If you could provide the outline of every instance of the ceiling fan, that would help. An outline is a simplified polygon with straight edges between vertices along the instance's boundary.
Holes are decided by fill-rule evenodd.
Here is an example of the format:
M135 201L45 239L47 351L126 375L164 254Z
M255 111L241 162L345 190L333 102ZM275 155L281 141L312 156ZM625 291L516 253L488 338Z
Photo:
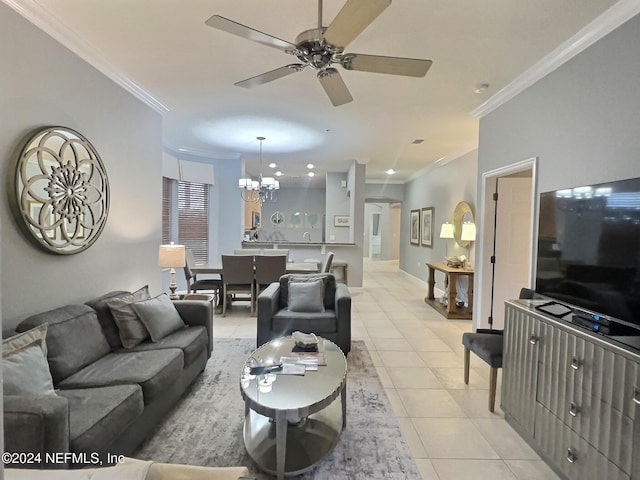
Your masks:
M379 15L391 4L391 0L348 0L328 27L322 27L322 0L318 0L318 27L304 31L297 36L295 44L286 41L251 28L216 14L205 21L206 25L285 52L297 58L301 63L293 63L235 83L236 86L251 88L281 78L309 67L317 70L317 77L333 105L339 106L352 101L353 99L339 72L333 65L341 65L344 69L416 77L424 77L432 64L432 60L359 54L355 53L343 53L346 46L353 40Z

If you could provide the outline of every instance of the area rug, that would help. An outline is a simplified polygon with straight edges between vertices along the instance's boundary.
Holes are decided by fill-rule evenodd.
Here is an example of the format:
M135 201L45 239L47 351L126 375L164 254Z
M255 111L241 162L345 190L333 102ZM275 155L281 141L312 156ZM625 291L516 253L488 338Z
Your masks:
M250 339L220 339L215 341L213 353L205 370L185 396L170 413L154 433L133 456L137 458L162 462L210 466L224 466L245 465L258 480L272 479L272 476L261 472L245 451L242 435L243 427L244 404L239 391L239 373L245 360L255 348L255 341ZM299 480L392 480L419 479L420 475L387 398L364 342L354 340L348 359L347 408L347 425L333 451L317 467L295 478Z

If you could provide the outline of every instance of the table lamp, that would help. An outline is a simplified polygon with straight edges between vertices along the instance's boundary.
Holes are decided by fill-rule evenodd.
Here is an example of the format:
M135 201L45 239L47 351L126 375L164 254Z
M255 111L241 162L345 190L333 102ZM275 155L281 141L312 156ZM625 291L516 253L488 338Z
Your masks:
M476 228L475 223L470 222L466 222L462 224L461 241L468 241L469 243L467 247L467 262L471 261L470 260L470 248L471 242L475 241L476 237Z
M448 222L444 222L446 223L442 224L440 234L440 238L447 239L455 238L454 237L454 225ZM449 257L448 256L448 241L445 241L445 258Z
M170 285L169 285L171 293L170 297L173 299L177 298L175 292L177 288L175 273L175 268L180 268L185 266L185 245L176 245L172 242L167 245L160 245L159 250L158 263L161 268L170 268Z

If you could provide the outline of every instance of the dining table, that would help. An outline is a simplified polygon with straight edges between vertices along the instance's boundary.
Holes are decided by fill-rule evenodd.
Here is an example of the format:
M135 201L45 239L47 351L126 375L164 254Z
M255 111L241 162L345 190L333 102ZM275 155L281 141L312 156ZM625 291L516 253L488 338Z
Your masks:
M299 273L303 274L310 273L318 273L320 270L316 262L288 262L286 265L286 273ZM220 262L213 262L215 263L210 263L192 266L191 270L193 274L223 274L222 263Z

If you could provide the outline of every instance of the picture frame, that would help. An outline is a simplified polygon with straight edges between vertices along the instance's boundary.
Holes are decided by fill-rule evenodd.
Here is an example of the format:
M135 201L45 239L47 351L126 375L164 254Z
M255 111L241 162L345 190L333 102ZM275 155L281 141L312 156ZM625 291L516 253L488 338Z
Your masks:
M425 247L433 247L434 225L434 217L435 207L425 207L421 209L421 245Z
M410 243L414 245L420 245L420 215L421 211L420 208L415 210L411 210L410 215Z
M334 218L334 226L337 227L349 227L350 225L350 216L348 215L335 215Z

